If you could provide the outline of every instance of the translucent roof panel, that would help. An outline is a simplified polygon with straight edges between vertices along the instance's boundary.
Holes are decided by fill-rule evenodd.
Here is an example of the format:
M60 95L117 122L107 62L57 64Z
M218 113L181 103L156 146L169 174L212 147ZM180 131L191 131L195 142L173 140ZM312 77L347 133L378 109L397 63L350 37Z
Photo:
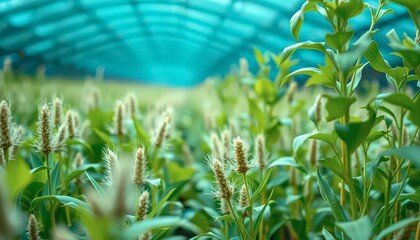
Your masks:
M279 0L47 0L28 1L24 0L0 1L0 61L8 55L19 71L33 71L39 64L45 64L48 74L60 74L60 69L68 69L61 74L68 74L69 67L74 73L93 74L98 66L104 67L106 77L116 79L125 79L141 82L183 86L199 84L208 76L227 73L240 57L247 57L253 70L258 67L253 57L253 46L265 51L279 53L283 48L296 42L290 32L290 19L295 12L299 10L304 0L283 1ZM385 35L388 30L395 28L399 34L414 34L414 28L405 9L401 6L391 5L395 14L385 16L376 26L383 29L374 38L384 46L388 46L388 41ZM299 40L322 41L324 33L333 31L327 22L315 13L306 13ZM360 36L370 26L370 11L366 8L360 16L349 22L356 31L356 36ZM295 55L301 58L300 66L314 66L323 61L322 56L315 53L299 52ZM399 60L388 53L384 53L392 64ZM364 0L373 5L377 5L377 0Z

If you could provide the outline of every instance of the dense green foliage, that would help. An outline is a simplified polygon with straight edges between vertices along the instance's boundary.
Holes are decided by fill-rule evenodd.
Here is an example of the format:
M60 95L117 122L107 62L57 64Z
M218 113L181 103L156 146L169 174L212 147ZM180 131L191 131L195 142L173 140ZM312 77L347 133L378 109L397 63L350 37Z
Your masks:
M9 70L2 73L0 93L4 100L0 104L0 239L137 239L191 238L198 239L373 239L419 239L420 235L420 157L420 33L415 40L406 34L402 40L393 29L387 34L389 45L402 60L400 66L390 66L381 53L381 47L371 38L380 30L374 27L385 14L393 14L386 1L380 1L376 7L359 0L339 1L308 0L292 18L290 24L292 35L298 40L305 13L313 11L330 23L333 31L325 36L325 42L299 42L286 48L278 55L254 51L260 70L254 74L248 72L246 60L240 59L240 72L231 74L222 79L211 79L196 89L178 90L108 83L92 80L84 82L44 81L41 73L35 78L19 75ZM324 66L295 69L294 52L301 51L318 51L325 55ZM355 18L367 7L372 15L371 27L356 38L348 20ZM419 33L420 27L418 15L420 4L410 0L393 0L407 8ZM385 81L381 89L363 75L363 69L368 66L382 74ZM293 78L298 75L309 75L304 87L298 87ZM275 79L269 77L271 71L279 71ZM270 69L270 62L274 62L279 68Z

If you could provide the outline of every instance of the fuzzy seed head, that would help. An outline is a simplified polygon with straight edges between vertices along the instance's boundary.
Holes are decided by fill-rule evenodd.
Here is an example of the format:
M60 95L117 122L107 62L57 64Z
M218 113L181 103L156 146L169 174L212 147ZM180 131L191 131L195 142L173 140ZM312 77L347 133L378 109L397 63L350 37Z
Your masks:
M171 116L169 112L166 112L164 115L157 133L155 140L155 148L159 148L161 147L166 136L168 131L169 125L171 120Z
M263 134L258 134L255 140L255 152L257 161L260 168L262 169L266 166L266 162L265 145L265 139Z
M239 64L240 66L240 77L247 77L249 74L249 66L248 62L246 58L240 58Z
M311 142L310 149L310 154L309 158L310 164L311 167L315 167L316 165L318 153L317 148L317 141L313 139Z
M231 212L228 204L226 200L225 199L221 199L220 206L222 214L229 215Z
M295 93L297 89L297 83L294 81L292 81L289 86L289 88L287 94L287 99L288 103L292 103L293 102Z
M194 158L189 145L186 143L184 143L182 147L183 156L184 164L188 166L192 164Z
M3 149L1 147L0 150L0 167L2 167L6 165L6 163Z
M18 126L20 127L14 128L13 135L14 142L9 151L9 159L12 160L13 160L18 152L19 147L21 144L23 138L24 132L24 130L22 126Z
M61 151L63 148L65 144L66 136L66 125L64 124L60 126L57 133L56 134L54 141L54 145L55 151Z
M246 174L246 172L250 169L247 162L246 157L245 151L244 144L241 138L240 137L236 137L234 140L235 157L236 161L236 171L241 174Z
M78 169L83 163L83 158L80 152L79 151L76 155L74 162L75 162L75 168ZM78 176L75 180L75 184L77 185L81 183L81 176Z
M74 138L76 135L76 130L75 116L73 111L68 111L66 117L66 121L68 137L70 139Z
M145 220L149 203L149 193L146 189L146 191L143 191L138 201L138 206L136 218L136 221L141 221Z
M114 118L115 133L119 136L123 136L125 132L124 121L124 104L120 101L118 101L116 105L115 113Z
M137 149L137 150L135 153L135 158L134 177L134 183L138 186L139 186L144 183L145 179L146 161L145 153L144 148L141 147Z
M229 158L230 140L230 135L228 130L226 129L222 132L222 136L223 152L223 163L225 163L227 162Z
M134 94L133 93L129 93L131 94L128 94L126 100L127 106L127 110L128 116L126 117L131 118L137 116L137 100Z
M222 165L220 161L216 159L214 159L212 163L212 169L214 173L216 181L218 188L217 196L227 201L229 201L231 198L233 194L233 189L229 182L228 181L227 177L223 169Z
M210 138L211 138L212 152L213 157L218 158L220 157L220 141L216 133L212 132Z
M139 238L139 240L148 240L152 239L152 232L150 231L145 232L147 233L142 234Z
M0 140L1 148L6 149L8 149L11 145L12 147L12 137L11 137L13 125L12 127L12 120L10 107L8 103L4 100L2 100L0 104Z
M53 112L54 118L54 126L57 128L61 127L63 115L62 104L62 100L60 98L56 98L54 101L53 105L53 109L54 113Z
M119 164L116 153L115 153L108 148L106 148L103 153L103 158L105 161L105 170L104 174L105 178L105 182L109 185L112 185L113 181L115 178L115 176L119 169Z
M247 207L249 203L248 202L248 194L246 188L245 184L244 186L243 184L240 190L239 199L239 206L243 208Z
M29 217L27 230L28 232L28 239L31 240L38 240L40 239L39 234L38 224L36 218L32 213Z
M320 95L318 95L315 102L315 114L314 112L315 117L315 121L318 125L321 120L322 114L321 116L322 106L322 96Z
M38 147L39 151L46 155L47 155L53 150L52 141L51 127L50 116L50 111L48 105L44 105L40 106L38 116L37 128L38 132Z

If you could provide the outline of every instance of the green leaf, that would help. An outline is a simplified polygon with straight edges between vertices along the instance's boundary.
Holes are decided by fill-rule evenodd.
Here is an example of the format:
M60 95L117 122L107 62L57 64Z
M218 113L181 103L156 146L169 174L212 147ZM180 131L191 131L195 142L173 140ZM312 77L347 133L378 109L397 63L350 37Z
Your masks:
M223 238L219 236L212 232L208 232L206 233L202 233L192 238L190 238L190 240L194 240L199 239L203 237L206 237L205 239L209 239L207 237L210 237L212 239L217 239L222 240Z
M328 240L334 240L336 239L329 231L324 228L326 227L323 227L322 233L325 239Z
M86 171L85 174L95 189L98 194L99 194L102 199L106 199L107 197L107 196L104 190L100 185L101 184L98 184L96 180L90 176Z
M82 201L78 199L72 197L59 195L45 195L47 196L43 196L35 198L32 202L30 207L30 211L32 211L38 206L40 202L54 200L59 202L66 206L67 206L71 207L77 210L81 210L85 212L89 212L91 211L91 207L89 204Z
M349 153L353 153L363 142L366 139L374 125L376 117L376 113L371 109L369 107L369 119L363 122L350 123L346 125L343 125L338 122L335 123L334 128L338 135L346 144L348 148Z
M6 181L8 188L9 193L14 197L23 189L26 185L30 181L31 177L29 170L29 166L27 165L25 161L21 161L15 160L17 161L9 161L9 163L6 168Z
M293 141L293 153L296 155L299 150L303 144L307 139L314 139L322 141L328 144L332 147L334 148L337 138L337 136L332 134L324 133L309 133L305 134L295 137Z
M270 103L274 101L276 94L276 90L273 83L268 79L266 78L262 78L258 79L254 87L255 92L258 97L262 99L267 103Z
M253 100L248 98L248 103L249 111L251 115L257 122L260 129L264 129L265 127L265 117L263 112L259 107L257 103Z
M94 128L92 129L95 134L105 143L109 146L113 146L111 138L105 133L98 129L94 129Z
M281 157L271 162L268 167L270 168L278 166L287 166L294 167L306 174L307 174L307 172L305 168L301 165L298 164L293 157Z
M260 222L261 222L266 209L270 204L274 204L275 202L271 200L272 196L274 192L274 190L273 188L266 202L261 209L261 210L258 215L256 219L254 227L254 231L256 231L260 224Z
M339 177L342 179L345 179L344 174L342 163L339 159L324 157L326 158L322 158L318 161L321 166L326 168L334 173Z
M173 189L167 193L165 197L161 200L157 206L153 208L151 212L147 215L147 219L149 219L153 218L164 204L172 195L175 192L176 188Z
M343 1L339 3L335 11L336 11L336 14L345 20L349 19L358 15L362 12L365 6L362 0L353 0L349 1Z
M93 151L91 147L88 142L87 143L84 139L80 138L73 138L71 139L67 139L66 141L66 145L71 146L75 145L79 145L84 147L86 149L91 153L93 154Z
M331 121L339 118L345 115L349 110L351 105L355 102L356 102L356 98L354 97L337 96L323 95L327 100L326 103L325 107L327 111L328 114L326 118L327 121Z
M404 44L399 38L397 34L394 29L387 33L387 36L390 42L389 46L393 49L402 57L404 61L404 65L410 68L411 69L417 69L420 65L420 46L416 45L415 43L414 47L410 47Z
M369 47L371 39L371 34L372 33L368 32L363 35L354 43L354 47L347 51L342 53L337 54L336 59L337 62L343 74L344 79L348 80L348 76L352 67L354 66L356 62L364 53Z
M292 78L298 75L303 75L316 76L321 74L321 70L317 68L309 67L305 67L307 68L301 68L293 72L288 74L281 79L280 86L281 87L285 84Z
M413 223L419 222L420 221L420 217L415 217L417 218L411 218L403 219L389 226L383 230L377 235L375 239L378 240L383 239L388 235L396 231Z
M354 35L354 31L341 31L334 33L330 33L326 35L325 40L326 44L333 48L337 50L341 50L341 49L345 48L353 36Z
M288 59L289 59L292 54L297 50L302 49L315 50L320 51L325 53L326 51L325 47L325 43L321 42L318 42L306 41L300 43L294 44L290 46L286 47L280 55L280 59L279 64L281 64Z
M420 2L415 0L390 0L390 1L404 6L409 9L419 9L420 7Z
M411 110L415 109L415 105L413 102L410 97L405 94L401 93L391 92L392 93L387 93L381 94L376 97L376 99L379 99L396 106L403 107L409 110Z
M269 171L265 174L264 179L260 182L258 187L253 194L251 198L251 202L255 202L256 198L258 197L260 192L264 189L270 177L272 170L273 169L269 169Z
M299 33L302 25L304 21L304 13L311 11L316 11L316 3L314 2L306 1L302 6L300 10L295 13L291 18L290 23L290 28L292 35L296 40L297 41L299 41Z
M306 81L305 86L320 85L331 88L335 88L336 86L336 75L335 67L330 57L326 56L325 59L325 66L319 65L318 64L319 71L316 73L312 74L310 78Z
M409 120L418 127L420 128L420 97L417 97L413 104L413 109L410 111Z
M19 202L21 209L25 211L29 211L32 200L44 189L44 185L46 185L42 182L32 182L26 186L22 191Z
M334 193L334 192L328 183L323 177L321 173L319 168L317 168L317 179L320 190L321 195L331 210L333 215L336 220L336 221L343 222L347 221L344 211L341 206L337 198Z
M370 238L371 233L372 229L372 225L371 221L368 216L365 216L361 218L354 221L348 222L344 222L336 223L337 227L338 227L343 230L343 231L347 236L348 237L352 239L363 240L369 240Z
M265 60L264 56L260 51L260 50L254 47L253 50L254 48L254 54L258 64L259 64L260 68L261 67L265 65Z
M201 231L197 226L187 220L172 216L166 216L162 217L158 217L151 219L149 218L143 221L135 223L128 228L122 235L122 239L135 239L142 234L149 231L159 230L160 229L170 227L181 227L194 233L199 234Z
M146 132L138 122L136 118L134 117L132 118L135 129L137 134L137 138L141 144L143 144L146 148L147 150L150 146L151 142L150 143L150 138Z
M420 163L419 159L420 153L420 146L412 145L414 146L409 146L405 147L390 149L385 151L380 154L381 156L385 156L396 155L402 158L405 158L410 160L416 168L420 168Z
M166 166L167 168L169 177L169 181L172 183L183 181L190 179L194 174L195 173L195 169L191 167L183 167L179 166L176 162L171 162Z
M78 177L86 171L91 170L93 170L98 171L101 167L101 165L99 164L83 164L79 169L73 170L70 174L65 177L64 182L65 186L69 186L67 185L74 179Z

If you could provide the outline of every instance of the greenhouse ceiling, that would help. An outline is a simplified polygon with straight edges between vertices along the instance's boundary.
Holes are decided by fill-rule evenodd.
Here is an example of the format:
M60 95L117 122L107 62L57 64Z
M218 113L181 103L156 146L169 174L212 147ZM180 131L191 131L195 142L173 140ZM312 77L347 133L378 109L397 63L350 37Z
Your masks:
M291 35L289 27L289 19L301 6L304 0L174 0L50 0L14 0L0 3L0 60L8 56L13 61L13 67L23 72L34 72L37 67L44 64L48 75L93 74L98 67L103 67L108 78L134 80L149 83L176 85L194 85L203 81L206 76L227 73L240 57L246 57L250 62L250 67L255 70L256 66L253 55L253 47L266 51L277 53L287 46L296 42ZM407 33L413 36L414 28L404 8L400 6L393 6L394 14L385 16L376 27L384 29L375 39L385 45L389 44L385 34L388 30L395 28L399 34ZM323 33L331 31L327 23L314 18L315 13L307 13L301 33L300 41L309 40L320 41ZM356 18L352 24L355 29L361 32L369 27L370 17L369 9L365 9L361 17ZM322 63L322 57L315 55L298 55L301 66L310 66ZM391 64L398 64L397 59L388 57ZM369 1L370 5L377 5L377 1Z

